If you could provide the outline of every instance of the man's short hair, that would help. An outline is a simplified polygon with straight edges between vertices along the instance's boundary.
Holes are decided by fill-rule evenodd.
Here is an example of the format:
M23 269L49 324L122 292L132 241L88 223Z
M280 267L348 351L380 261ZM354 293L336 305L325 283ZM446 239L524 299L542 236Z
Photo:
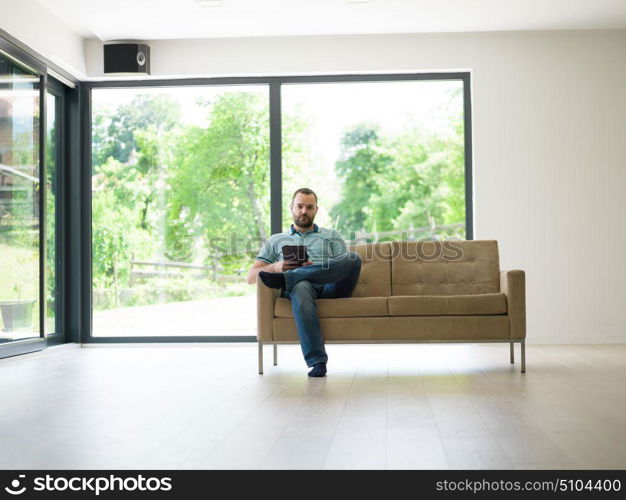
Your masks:
M315 198L315 202L317 205L317 197L316 193L312 190L308 188L298 188L294 193L292 197L291 203L293 204L293 201L298 193L301 193L307 195L313 194Z

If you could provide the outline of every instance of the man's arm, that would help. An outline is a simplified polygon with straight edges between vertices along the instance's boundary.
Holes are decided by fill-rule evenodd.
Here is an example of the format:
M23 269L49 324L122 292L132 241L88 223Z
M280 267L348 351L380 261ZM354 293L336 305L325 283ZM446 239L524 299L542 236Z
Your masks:
M247 277L247 284L256 284L258 274L260 271L271 272L284 272L288 270L297 268L298 265L297 261L278 261L273 263L269 263L257 258L249 271ZM305 265L310 265L309 263L305 263Z
M256 260L250 269L247 276L247 284L256 284L258 274L261 270L269 272L274 272L272 269L276 263L271 264L259 259L260 260Z

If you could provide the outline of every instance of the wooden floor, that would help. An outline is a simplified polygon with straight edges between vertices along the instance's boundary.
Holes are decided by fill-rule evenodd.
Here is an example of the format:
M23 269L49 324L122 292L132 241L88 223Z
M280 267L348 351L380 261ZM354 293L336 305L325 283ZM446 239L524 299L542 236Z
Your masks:
M257 375L257 344L189 344L169 346L102 346L82 348L76 345L53 347L41 353L0 360L0 469L39 469L300 468L537 469L626 468L626 345L526 345L527 374L520 374L518 345L515 365L510 364L508 345L439 344L407 345L329 345L329 377L309 380L298 345L280 346L278 366L272 366L270 347L266 347L265 375Z

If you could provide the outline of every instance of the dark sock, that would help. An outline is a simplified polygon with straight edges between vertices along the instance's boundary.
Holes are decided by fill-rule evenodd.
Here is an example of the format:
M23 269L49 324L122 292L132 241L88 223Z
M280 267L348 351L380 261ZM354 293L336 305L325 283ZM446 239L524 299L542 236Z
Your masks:
M277 289L281 288L285 288L285 279L283 273L273 273L262 271L260 271L258 275L262 282L267 286L271 288L275 288Z
M322 377L326 375L327 371L326 367L326 363L318 363L313 366L311 371L308 374L309 377Z

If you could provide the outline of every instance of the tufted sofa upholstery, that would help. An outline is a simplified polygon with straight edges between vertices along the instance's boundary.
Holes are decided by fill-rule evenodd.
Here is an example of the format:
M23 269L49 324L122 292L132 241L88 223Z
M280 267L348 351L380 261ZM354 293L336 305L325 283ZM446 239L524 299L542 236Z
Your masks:
M523 270L500 271L498 245L496 240L475 240L461 241L448 241L390 242L358 245L348 248L361 256L362 266L359 280L350 298L317 300L318 312L323 336L326 342L388 343L399 342L500 342L510 343L510 360L514 362L513 343L521 343L522 372L525 372L525 274ZM276 344L299 342L289 299L279 297L278 290L270 289L257 280L257 306L259 354L259 373L263 372L262 360L263 344L274 344L274 363L276 364Z

